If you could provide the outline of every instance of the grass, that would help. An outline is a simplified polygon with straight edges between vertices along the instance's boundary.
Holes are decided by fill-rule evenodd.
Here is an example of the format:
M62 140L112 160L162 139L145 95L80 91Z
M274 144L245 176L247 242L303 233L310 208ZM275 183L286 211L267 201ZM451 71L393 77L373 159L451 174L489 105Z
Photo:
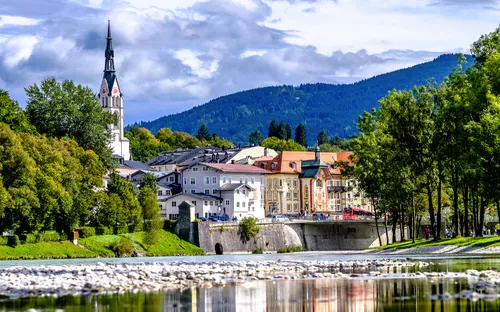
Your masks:
M299 252L303 251L303 248L300 246L289 246L287 247L278 249L277 252L278 253L286 253Z
M148 246L144 244L144 233L140 232L130 234L110 235L93 236L79 240L79 245L77 246L68 241L58 242L45 242L20 245L14 248L6 246L0 246L0 260L40 259L88 258L103 257L114 257L115 255L110 248L110 245L124 236L129 237L132 241L136 249L140 250L144 256L163 256L186 255L203 255L204 251L196 246L180 239L179 237L172 233L161 230L158 243Z
M500 236L496 236L492 237L460 237L447 239L443 239L439 241L427 240L416 240L414 245L411 240L407 241L399 242L392 244L378 247L370 248L373 249L385 250L390 249L398 249L419 248L435 246L441 246L450 245L460 247L495 247L500 246Z

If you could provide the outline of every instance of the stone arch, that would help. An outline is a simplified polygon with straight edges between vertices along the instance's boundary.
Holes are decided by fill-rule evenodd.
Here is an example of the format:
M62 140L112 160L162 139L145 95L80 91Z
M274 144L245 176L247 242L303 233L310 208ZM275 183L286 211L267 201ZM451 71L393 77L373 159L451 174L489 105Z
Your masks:
M216 243L215 246L215 253L218 255L223 255L223 247L221 243Z

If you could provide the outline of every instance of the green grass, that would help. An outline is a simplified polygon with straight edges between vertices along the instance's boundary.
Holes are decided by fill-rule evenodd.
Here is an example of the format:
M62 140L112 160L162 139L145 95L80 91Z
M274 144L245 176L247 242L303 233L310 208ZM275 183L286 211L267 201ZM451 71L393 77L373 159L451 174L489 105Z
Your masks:
M278 253L287 253L298 252L302 252L303 250L302 246L289 246L287 247L278 249L277 252Z
M79 239L79 245L77 246L68 241L60 242L45 242L20 245L14 248L6 246L0 246L0 260L39 259L87 258L102 257L115 257L114 253L110 248L111 244L122 236L129 237L132 241L135 247L141 251L144 256L163 256L186 255L203 255L204 251L196 246L180 239L179 237L172 233L161 230L158 243L151 246L147 246L143 243L144 239L144 232L128 234L112 235L92 236L88 238Z
M450 245L460 247L495 247L500 246L500 236L495 236L493 237L460 237L447 239L443 239L439 241L427 240L416 240L414 245L411 240L378 247L370 248L373 249L385 250L390 249L398 249L419 248L435 246L439 246Z

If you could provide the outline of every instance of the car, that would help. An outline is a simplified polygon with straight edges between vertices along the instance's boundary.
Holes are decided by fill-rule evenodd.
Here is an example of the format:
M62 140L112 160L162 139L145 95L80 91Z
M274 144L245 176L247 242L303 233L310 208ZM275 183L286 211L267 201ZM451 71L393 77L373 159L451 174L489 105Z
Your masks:
M208 218L202 217L198 219L201 221L208 221Z
M288 217L280 215L276 215L272 217L272 222L288 222L291 220Z
M230 221L230 218L226 215L224 216L213 216L209 218L209 221L218 222Z

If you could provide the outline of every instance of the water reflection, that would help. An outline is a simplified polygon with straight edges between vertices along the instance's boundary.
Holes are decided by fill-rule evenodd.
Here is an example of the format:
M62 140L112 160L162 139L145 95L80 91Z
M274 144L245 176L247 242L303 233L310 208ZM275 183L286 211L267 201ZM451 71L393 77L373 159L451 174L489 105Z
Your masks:
M90 297L34 298L11 301L0 301L0 311L25 311L29 308L34 308L40 311L54 311L58 309L65 311L205 311L312 311L319 312L330 311L500 311L500 299L490 302L482 301L472 302L464 299L430 300L431 295L456 294L467 288L467 282L463 280L429 280L425 279L415 280L369 280L345 279L343 280L317 280L297 281L289 280L283 281L255 282L222 288L191 288L183 290L169 290L164 292L114 295L106 295Z

